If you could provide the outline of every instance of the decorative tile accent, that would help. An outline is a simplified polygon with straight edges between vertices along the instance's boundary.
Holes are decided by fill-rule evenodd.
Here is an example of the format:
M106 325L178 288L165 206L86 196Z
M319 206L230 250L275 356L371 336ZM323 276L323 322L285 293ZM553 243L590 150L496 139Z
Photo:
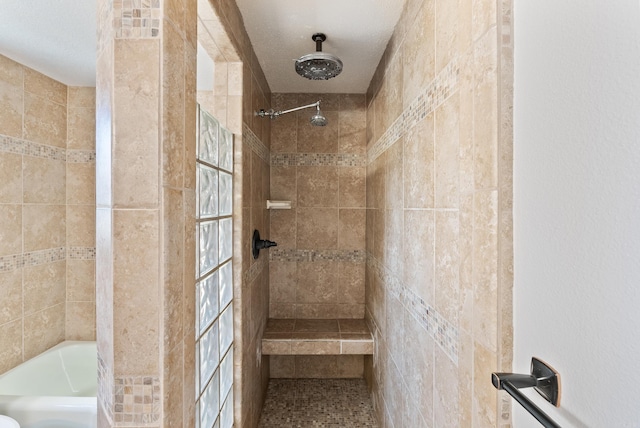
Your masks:
M8 272L20 268L28 266L35 266L53 262L65 260L66 256L66 251L64 247L58 247L60 248L55 248L30 252L0 257L0 272Z
M356 262L366 262L366 252L362 250L303 250L289 249L285 250L281 249L271 249L269 253L269 261L294 262L323 261Z
M243 123L243 129L242 140L250 147L252 151L256 153L264 162L269 163L270 157L270 151L251 130L247 125Z
M67 150L66 159L67 163L91 163L96 161L96 152L87 150Z
M129 39L156 38L160 36L161 22L161 15L160 0L113 0L113 25L115 32L115 37L121 39Z
M41 144L0 134L0 152L12 153L37 157L55 160L60 160L65 161L67 157L66 150L62 148Z
M450 96L457 88L458 83L459 67L457 58L451 61L438 75L430 85L420 94L411 103L379 139L372 146L367 152L367 161L369 165L378 157L382 154L410 129L414 126L422 119L432 112Z
M113 410L114 421L117 426L136 426L142 423L158 422L161 414L161 386L159 377L155 376L126 376L114 378L114 412Z
M364 155L352 154L334 154L312 153L277 153L271 155L271 166L332 166L355 167L365 167L368 161Z
M264 405L258 427L263 428L302 427L347 427L374 428L378 427L374 414L371 399L364 379L270 379Z
M438 313L435 309L403 284L402 281L389 272L382 264L371 255L367 253L367 266L386 286L393 296L399 299L410 313L438 344L451 360L454 364L458 365L458 329L442 315Z
M67 259L76 260L95 260L96 256L96 247L68 247L67 250Z

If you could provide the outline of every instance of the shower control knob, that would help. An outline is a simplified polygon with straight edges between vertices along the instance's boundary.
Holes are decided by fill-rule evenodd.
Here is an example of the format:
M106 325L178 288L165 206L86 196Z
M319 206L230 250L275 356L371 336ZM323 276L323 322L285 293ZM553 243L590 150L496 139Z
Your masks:
M260 235L258 230L254 230L252 241L252 254L254 259L257 259L259 255L259 251L270 247L277 246L277 243L273 241L260 239Z

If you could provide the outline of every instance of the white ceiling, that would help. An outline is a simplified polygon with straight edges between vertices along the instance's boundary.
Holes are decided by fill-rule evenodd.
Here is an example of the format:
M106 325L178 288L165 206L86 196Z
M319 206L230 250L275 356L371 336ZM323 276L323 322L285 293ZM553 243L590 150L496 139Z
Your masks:
M236 0L242 14L249 35L272 92L292 92L365 93L406 0L326 0L322 1L300 0ZM0 53L66 84L74 86L95 86L96 0L0 0ZM293 62L299 57L315 51L315 44L310 37L317 32L325 33L328 39L323 44L323 51L338 56L344 63L343 73L329 81L311 81L296 75Z

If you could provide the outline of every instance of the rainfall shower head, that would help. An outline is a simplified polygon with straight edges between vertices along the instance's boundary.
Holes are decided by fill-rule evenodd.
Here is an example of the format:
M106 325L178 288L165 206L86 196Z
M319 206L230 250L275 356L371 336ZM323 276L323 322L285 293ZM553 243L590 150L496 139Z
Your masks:
M325 126L328 122L326 118L322 113L320 109L320 101L307 105L286 110L279 110L277 111L272 109L266 110L262 109L256 112L255 111L255 115L261 117L268 117L271 119L275 119L281 115L284 114L300 110L307 108L316 107L316 111L314 115L310 118L311 125L316 126Z
M302 56L295 63L295 70L301 76L311 80L326 80L335 77L341 73L343 66L342 61L334 55L322 52L322 44L326 39L326 35L321 33L317 33L312 36L312 40L316 41L316 52Z

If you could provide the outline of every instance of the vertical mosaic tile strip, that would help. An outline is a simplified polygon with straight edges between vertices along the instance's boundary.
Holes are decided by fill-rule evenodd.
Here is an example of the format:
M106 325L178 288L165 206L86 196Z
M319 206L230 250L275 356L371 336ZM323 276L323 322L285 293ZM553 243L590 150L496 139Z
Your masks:
M161 388L160 379L156 376L130 376L128 377L116 377L114 381L114 408L113 415L114 421L117 426L137 426L140 424L151 423L159 421L161 414Z
M161 15L160 0L113 0L113 25L116 38L125 39L156 38L160 36L161 24Z
M445 67L425 90L415 98L408 108L403 111L400 115L381 137L376 141L368 151L367 156L367 160L368 164L372 163L375 159L385 152L389 147L422 119L432 112L448 98L457 89L459 72L459 67L457 59L454 59Z
M404 306L426 331L438 344L454 364L458 365L458 350L459 336L457 327L448 321L445 317L438 313L435 309L402 283L402 281L389 272L382 264L371 255L367 254L366 262L369 270L375 274L387 288L392 295L400 300Z
M256 153L264 162L269 163L270 159L270 151L251 130L247 125L243 123L243 133L242 137L243 143L245 143L250 147L252 151Z
M362 250L307 250L285 249L271 249L269 253L269 261L290 262L325 261L352 262L366 262L366 252Z
M333 166L356 167L365 167L368 161L364 155L350 154L335 154L313 153L277 153L271 155L271 166Z

